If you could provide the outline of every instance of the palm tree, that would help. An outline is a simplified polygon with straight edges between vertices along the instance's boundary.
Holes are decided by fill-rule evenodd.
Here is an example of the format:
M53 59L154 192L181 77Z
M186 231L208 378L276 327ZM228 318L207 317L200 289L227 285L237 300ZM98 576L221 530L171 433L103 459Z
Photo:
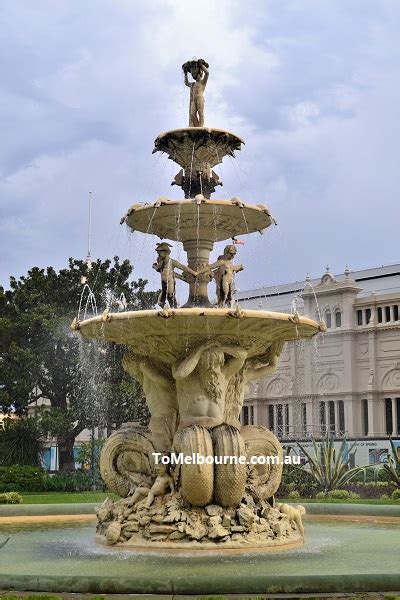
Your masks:
M302 468L308 466L311 474L322 491L329 491L340 488L351 480L355 475L363 470L363 466L353 468L349 469L349 454L356 444L354 442L349 449L346 449L347 442L345 438L337 451L334 446L332 437L327 436L320 442L313 441L314 456L309 453L300 443L298 443L299 449L303 452L307 459L307 463Z

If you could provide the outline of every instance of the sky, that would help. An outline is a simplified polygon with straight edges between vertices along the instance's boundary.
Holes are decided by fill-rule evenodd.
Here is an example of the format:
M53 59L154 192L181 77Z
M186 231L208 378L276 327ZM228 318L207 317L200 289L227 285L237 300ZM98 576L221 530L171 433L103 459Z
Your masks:
M240 290L289 282L322 275L327 264L334 273L399 262L400 190L399 146L400 134L400 2L392 0L119 0L2 0L0 4L0 134L0 283L7 288L9 275L18 277L34 266L64 268L69 257L85 258L87 251L89 192L92 192L91 256L129 258L134 264L134 277L146 277L152 289L159 287L158 276L152 269L156 237L130 233L118 222L132 203L155 201L159 196L182 197L181 189L169 185L178 169L165 155L152 154L154 140L161 131L187 126L188 92L183 83L181 66L187 59L203 57L210 65L210 76L205 95L205 126L227 128L247 142L235 160L225 159L218 172L225 183L213 197L221 198L240 197L244 202L267 205L278 224L264 233L244 237L245 246L239 246L238 259L245 267L235 283ZM181 262L186 256L178 244L173 253ZM213 259L222 251L216 246Z

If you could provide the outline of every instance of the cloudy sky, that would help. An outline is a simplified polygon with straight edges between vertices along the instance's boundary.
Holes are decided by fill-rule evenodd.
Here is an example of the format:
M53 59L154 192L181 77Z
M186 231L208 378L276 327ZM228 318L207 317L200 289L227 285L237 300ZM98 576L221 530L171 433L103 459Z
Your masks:
M239 252L246 269L236 281L240 290L304 279L306 272L318 277L329 263L333 272L342 273L347 263L352 270L399 262L400 190L399 146L400 134L400 1L394 0L37 0L0 0L0 133L0 283L7 285L9 275L20 276L33 266L64 267L69 256L84 258L86 254L88 192L93 194L92 256L106 258L117 254L134 262L136 276L148 276L151 286L159 283L151 267L155 238L129 234L118 222L130 204L143 201L152 202L162 195L181 197L181 190L169 187L177 168L163 155L152 155L153 141L161 131L187 125L188 97L179 66L191 57L204 57L210 64L210 77L206 93L206 125L229 129L247 141L236 161L225 160L221 167L224 186L216 197L240 196L244 201L267 204L279 224L262 235L250 236ZM174 254L183 260L183 250L177 246Z

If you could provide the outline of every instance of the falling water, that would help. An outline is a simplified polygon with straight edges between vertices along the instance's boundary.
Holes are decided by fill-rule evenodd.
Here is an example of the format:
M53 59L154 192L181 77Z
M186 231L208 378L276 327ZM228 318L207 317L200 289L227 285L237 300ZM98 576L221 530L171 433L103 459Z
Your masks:
M189 199L191 196L192 179L193 163L194 159L195 141L193 141L192 151L191 160L190 170L189 181Z
M201 205L197 204L197 232L196 253L196 269L200 268L199 267L199 250L200 230L200 206ZM198 281L196 277L195 289L196 289L195 295L197 296L199 282Z
M311 282L312 281L306 280L304 286L304 291L307 286L311 288L315 301L318 315L319 321L322 321L322 318L318 301L315 290Z
M84 312L83 315L83 319L86 319L87 314L89 306L90 305L91 310L94 316L97 316L98 312L97 309L97 305L95 296L89 285L85 283L81 293L78 311L77 319L80 320L80 316L84 297L86 291L89 293L86 299Z

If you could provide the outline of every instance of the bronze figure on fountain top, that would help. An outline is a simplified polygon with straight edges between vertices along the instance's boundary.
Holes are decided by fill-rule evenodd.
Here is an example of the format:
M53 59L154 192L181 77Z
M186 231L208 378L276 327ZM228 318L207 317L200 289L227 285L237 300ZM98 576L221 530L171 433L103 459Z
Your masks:
M184 81L186 86L190 88L189 124L189 127L204 127L204 92L209 76L208 65L209 64L202 59L188 61L181 66L184 73ZM188 73L190 73L195 81L189 82L188 77Z

